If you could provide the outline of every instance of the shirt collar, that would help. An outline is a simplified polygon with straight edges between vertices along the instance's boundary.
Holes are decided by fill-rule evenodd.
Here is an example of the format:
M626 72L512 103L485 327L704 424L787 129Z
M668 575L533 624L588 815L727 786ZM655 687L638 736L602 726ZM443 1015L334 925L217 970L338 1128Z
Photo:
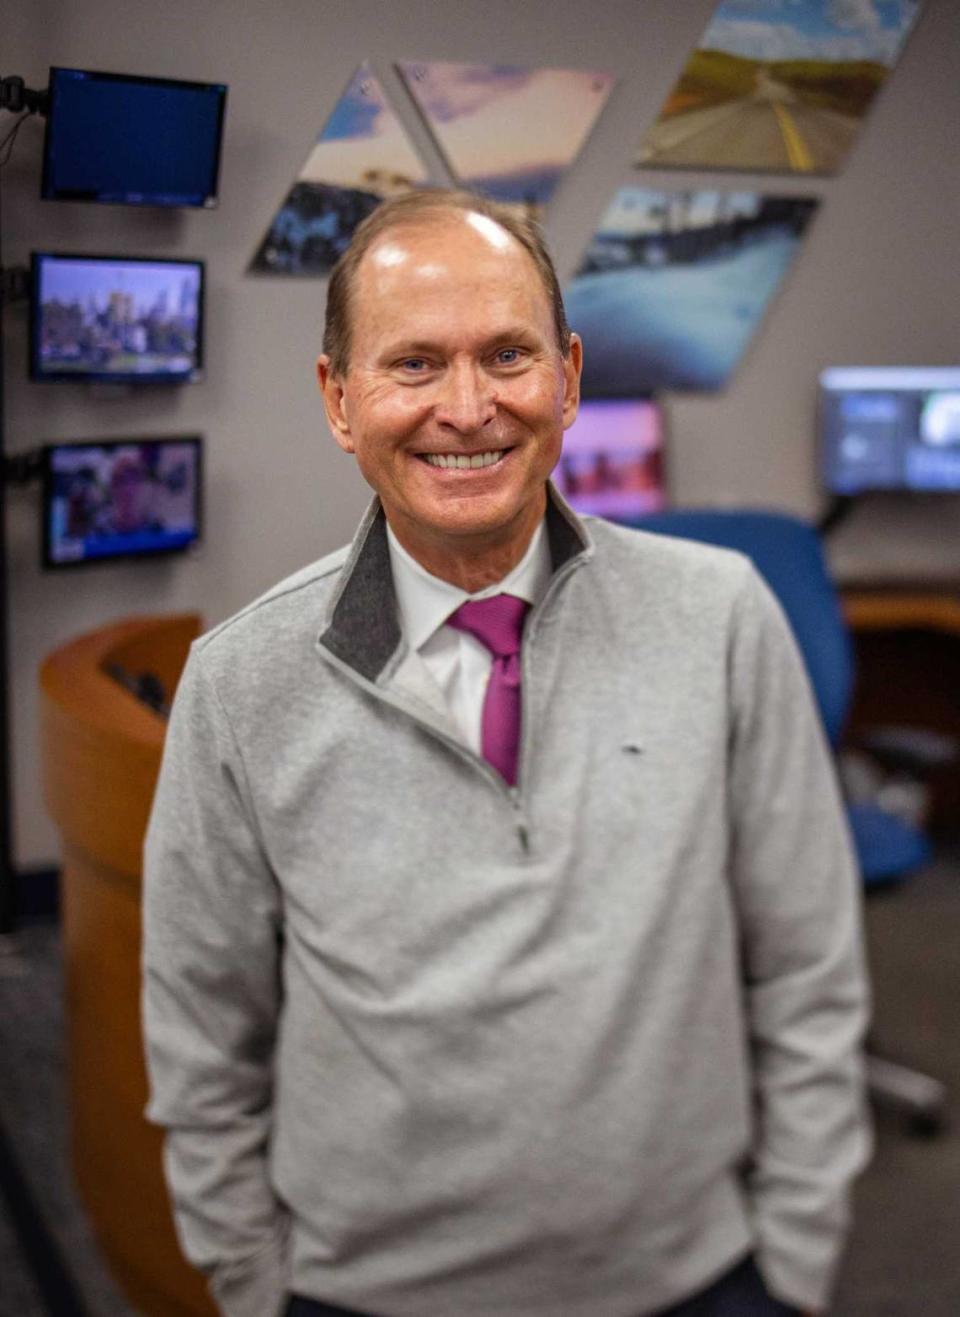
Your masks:
M385 514L377 496L373 497L343 560L337 582L323 616L317 646L324 656L372 683L382 682L402 656L402 634L392 573ZM558 575L590 561L596 549L586 523L580 520L549 481L545 525L551 572Z
M388 524L387 539L401 628L410 647L418 651L455 610L467 599L482 599L501 593L513 594L534 606L545 592L551 573L551 559L544 521L541 520L521 561L501 580L471 595L458 587L431 574L404 549Z

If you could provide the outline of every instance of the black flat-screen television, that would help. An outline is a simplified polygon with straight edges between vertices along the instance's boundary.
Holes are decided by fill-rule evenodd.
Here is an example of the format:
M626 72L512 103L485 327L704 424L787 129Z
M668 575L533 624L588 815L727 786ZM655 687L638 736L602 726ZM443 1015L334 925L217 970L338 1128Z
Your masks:
M877 491L960 492L960 367L834 367L821 372L819 395L819 443L822 480L832 494L848 496Z
M626 523L666 507L667 499L664 463L665 431L663 408L654 398L594 399L582 401L575 423L565 432L561 458L552 475L555 485L576 511Z
M214 207L216 202L227 88L224 84L183 81L51 66L42 175L41 196L46 199L167 207Z
M202 378L203 334L204 264L199 260L32 253L30 377L35 380L77 380L127 383L194 382Z
M198 435L181 435L168 437L78 441L45 445L42 451L42 564L48 568L70 567L121 558L136 558L181 552L200 541L202 525L202 439Z

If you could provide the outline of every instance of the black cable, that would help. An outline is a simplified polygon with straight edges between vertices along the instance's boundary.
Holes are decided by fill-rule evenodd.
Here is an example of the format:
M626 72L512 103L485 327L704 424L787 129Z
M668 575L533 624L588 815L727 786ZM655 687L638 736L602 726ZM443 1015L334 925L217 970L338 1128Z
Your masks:
M4 152L4 148L6 148L5 154L0 155L0 167L6 166L11 156L15 140L20 128L25 120L30 117L32 111L26 111L15 121L10 130L0 142L0 153Z
M0 285L0 936L12 933L16 926L18 906L18 885L12 834L12 790L11 735L9 697L9 604L6 508L6 487L8 482L5 439L4 354L3 316L4 310L4 289ZM47 114L48 94L24 87L22 78L0 78L0 107L13 113L22 112L0 142L0 169L9 161L17 134L25 119L35 113ZM2 217L0 217L0 248L2 248ZM0 249L0 272L4 268Z

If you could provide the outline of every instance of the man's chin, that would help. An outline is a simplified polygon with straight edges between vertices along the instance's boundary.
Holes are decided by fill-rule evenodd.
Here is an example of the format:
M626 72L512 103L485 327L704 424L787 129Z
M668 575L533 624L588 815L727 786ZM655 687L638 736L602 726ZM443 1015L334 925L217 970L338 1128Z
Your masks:
M447 547L458 552L467 550L480 551L485 547L499 549L513 540L525 537L542 516L546 500L518 505L515 499L505 499L490 495L451 495L427 509L414 507L401 510L385 503L385 511L392 528L405 545L407 541L428 543L437 548Z

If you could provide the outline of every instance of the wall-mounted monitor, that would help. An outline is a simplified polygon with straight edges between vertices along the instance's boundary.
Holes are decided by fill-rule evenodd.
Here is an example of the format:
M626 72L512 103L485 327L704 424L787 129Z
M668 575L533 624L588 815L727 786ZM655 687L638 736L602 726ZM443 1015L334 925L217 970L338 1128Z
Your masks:
M820 373L819 440L822 480L832 494L848 496L875 491L960 492L960 367L833 367Z
M35 380L79 380L127 383L194 382L202 378L204 265L200 260L73 255L32 253L30 377Z
M182 552L200 540L202 520L202 439L197 435L156 438L133 438L117 440L90 440L46 445L42 451L42 563L53 568Z
M565 435L561 457L552 478L567 501L579 512L602 516L611 520L627 522L664 508L667 502L664 468L665 427L662 406L652 398L595 400L582 401L577 418Z
M216 202L227 88L224 84L183 81L51 66L44 151L41 196L46 199L169 207L214 207Z

